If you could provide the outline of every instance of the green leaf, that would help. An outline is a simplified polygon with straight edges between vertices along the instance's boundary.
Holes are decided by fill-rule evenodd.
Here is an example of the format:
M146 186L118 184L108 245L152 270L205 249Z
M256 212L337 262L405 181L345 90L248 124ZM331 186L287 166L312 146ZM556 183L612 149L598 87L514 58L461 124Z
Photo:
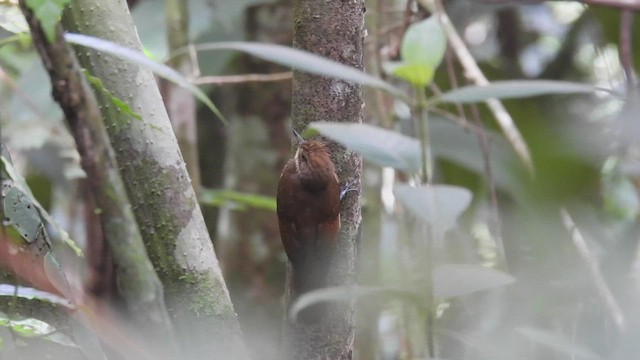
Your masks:
M109 41L90 36L80 34L66 33L64 38L70 43L87 47L106 53L136 64L142 67L149 69L157 75L170 81L188 90L197 98L201 101L216 115L226 124L228 123L226 119L214 104L210 100L204 92L175 70L163 64L153 61L140 52Z
M37 236L42 234L42 223L36 207L31 201L29 196L16 187L12 187L7 193L3 203L5 218L8 225L12 225L26 241L30 243L36 240Z
M72 0L25 0L27 5L32 11L41 24L43 30L49 42L52 43L55 41L56 30L56 26L60 21L64 7Z
M12 33L18 33L30 31L28 25L19 7L17 2L9 2L5 1L0 3L0 27Z
M217 43L211 43L199 44L194 47L198 50L235 50L244 52L257 57L299 70L314 74L341 79L384 90L400 98L406 99L407 95L399 89L388 83L376 77L367 74L360 70L317 55L312 53L282 45L247 42L221 42Z
M434 295L440 298L447 298L470 294L475 292L503 286L515 282L515 277L500 271L482 266L473 264L445 264L435 268L433 273Z
M547 347L554 350L562 353L568 356L568 358L575 359L601 360L602 358L592 351L574 343L564 337L560 334L530 327L517 327L515 331L533 342Z
M407 184L400 184L395 186L394 193L399 201L411 211L415 216L424 221L440 232L445 232L454 224L456 220L469 205L472 197L471 192L465 188L447 185L429 185L414 187Z
M304 294L297 299L292 306L289 315L291 319L296 319L301 310L320 302L339 301L344 302L353 301L363 297L374 297L382 299L390 298L397 299L402 299L417 304L421 304L420 296L415 292L408 290L378 287L364 287L360 286L356 287L342 286L318 289Z
M276 211L276 201L274 197L225 190L203 189L199 196L199 202L204 205L213 206L220 206L231 205L241 209L249 208L253 208L272 211Z
M88 70L84 69L82 71L85 76L90 83L96 88L102 92L108 97L112 104L118 108L121 111L137 120L142 120L142 117L137 113L126 103L111 93L104 85L102 81L98 78L90 74ZM115 123L116 129L119 130L126 124ZM115 118L121 121L119 117Z
M0 312L0 326L9 328L14 332L24 337L39 337L66 346L76 347L76 344L67 336L61 332L56 330L56 328L45 322L34 318L8 318L5 313Z
M395 131L388 130L366 124L345 123L313 122L309 126L324 135L346 146L361 155L367 160L379 166L387 166L413 173L419 171L420 167L420 153L418 140L401 134Z
M435 70L441 62L444 56L446 49L446 36L437 19L433 15L425 20L412 24L407 30L403 38L400 51L402 60L402 63L393 70L394 75L398 76L416 86L426 86L432 81Z
M459 103L472 103L485 101L492 98L502 99L531 97L540 95L555 94L592 93L602 90L591 85L580 83L563 81L543 80L509 80L505 81L497 81L485 86L468 86L457 88L443 94L438 98L432 100L438 102Z
M7 284L0 284L0 296L15 296L30 300L35 299L49 302L55 304L61 305L66 307L70 309L74 309L75 307L70 301L66 299L55 294L50 293L32 288L28 287L20 286L16 287L15 285Z

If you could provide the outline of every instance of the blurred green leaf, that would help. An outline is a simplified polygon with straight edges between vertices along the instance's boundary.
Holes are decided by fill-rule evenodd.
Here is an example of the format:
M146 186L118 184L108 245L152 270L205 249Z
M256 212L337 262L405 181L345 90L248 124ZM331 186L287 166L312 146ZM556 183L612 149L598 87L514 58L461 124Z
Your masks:
M329 287L311 291L300 296L291 307L289 315L291 319L296 319L301 310L320 302L339 301L345 302L357 300L362 297L374 297L378 299L400 299L418 304L421 304L420 296L416 292L409 290L396 289L379 287L366 287L360 286L354 287L341 286L337 287Z
M562 353L568 356L572 359L602 360L602 358L590 350L576 344L565 338L560 334L553 332L538 329L530 327L517 327L515 331L533 342L547 347L554 350Z
M17 3L9 2L0 2L0 27L12 33L17 33L29 31L28 25Z
M497 270L474 264L445 264L435 268L433 273L434 289L434 296L441 298L447 298L470 294L475 292L503 286L512 283L516 280L513 276Z
M15 333L28 338L31 337L39 337L66 346L76 347L76 344L67 336L62 333L46 322L33 318L8 318L5 313L0 312L0 326L9 328Z
M219 206L233 205L240 209L253 208L272 211L276 211L276 201L274 197L265 196L253 194L237 192L228 190L203 189L199 196L199 202L203 205L221 207Z
M395 131L388 130L366 124L343 123L315 122L308 125L312 128L315 129L322 134L346 146L361 155L367 160L379 166L387 166L409 172L417 172L420 168L420 153L418 140L401 134Z
M399 201L410 210L413 215L424 221L435 229L440 232L445 232L454 224L456 220L469 205L472 198L472 194L468 189L460 187L447 185L426 185L414 187L407 184L400 184L395 186L394 193Z
M337 78L347 81L351 81L356 83L381 89L401 98L406 98L406 94L399 89L388 83L376 77L367 74L360 70L331 60L312 53L282 45L247 42L220 42L218 43L211 43L199 44L195 46L197 50L235 50L244 52L257 57L299 70L314 74Z
M17 286L9 284L0 284L0 296L15 296L27 299L37 299L64 306L68 308L73 309L74 307L72 303L68 300L55 294L50 293L32 288L28 287L21 286Z
M504 81L496 81L484 86L466 86L454 89L441 95L432 99L433 102L464 103L473 103L485 101L492 98L504 99L532 97L541 95L558 94L594 93L601 90L591 85L580 83L563 81L543 80L508 80Z
M394 75L416 86L424 87L432 81L435 70L442 60L446 49L446 36L436 17L432 16L424 20L413 24L409 26L403 37L400 51L401 53L402 62L388 64L387 67Z
M226 119L214 104L210 100L205 93L193 84L182 75L166 65L151 60L142 53L109 41L81 34L65 33L65 39L70 43L87 47L106 53L110 54L148 69L155 73L155 74L189 90L193 95L201 101L216 115L226 124L228 123Z
M60 21L64 7L72 0L25 0L28 7L32 10L34 14L40 22L43 30L49 42L53 43L55 39L55 27Z

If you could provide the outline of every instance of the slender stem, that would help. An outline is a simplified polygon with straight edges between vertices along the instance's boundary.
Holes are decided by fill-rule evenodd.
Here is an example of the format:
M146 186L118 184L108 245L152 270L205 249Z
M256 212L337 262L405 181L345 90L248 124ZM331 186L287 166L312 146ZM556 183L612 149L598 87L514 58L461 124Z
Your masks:
M426 110L427 99L426 98L425 88L420 86L416 86L416 98L415 113L421 149L422 177L423 182L430 185L432 182L432 164L430 146L429 135L428 116Z

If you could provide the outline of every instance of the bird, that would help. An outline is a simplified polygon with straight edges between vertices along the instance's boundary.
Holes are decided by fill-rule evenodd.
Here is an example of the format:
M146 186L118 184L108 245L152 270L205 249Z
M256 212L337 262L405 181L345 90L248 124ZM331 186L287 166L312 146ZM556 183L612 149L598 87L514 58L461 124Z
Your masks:
M293 158L286 163L279 179L276 201L281 240L292 269L291 293L294 298L307 292L328 286L327 278L340 233L340 205L343 194L333 161L327 144L320 140L304 140L297 132L293 132L298 141L298 147Z

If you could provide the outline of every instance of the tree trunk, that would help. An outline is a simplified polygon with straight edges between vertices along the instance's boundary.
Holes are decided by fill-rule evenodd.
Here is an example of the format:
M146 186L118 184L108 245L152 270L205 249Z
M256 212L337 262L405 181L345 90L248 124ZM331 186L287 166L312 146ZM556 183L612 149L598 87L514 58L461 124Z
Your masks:
M309 51L356 68L363 69L364 1L334 1L294 0L294 47ZM362 89L360 85L335 79L295 71L293 81L293 97L292 112L294 128L301 132L311 121L361 122L363 113ZM353 303L333 303L329 314L318 323L302 324L288 321L285 327L285 348L291 359L352 359L355 322ZM360 190L361 158L332 142L330 148L339 178L343 186L355 179L355 192L349 193L342 203L341 220L341 236L329 276L331 285L353 285L355 281L355 249L361 217L359 198Z
M237 319L189 177L153 74L148 70L108 55L84 48L78 48L76 52L81 64L92 74L100 78L111 94L124 101L144 119L139 121L115 108L102 93L98 94L109 135L114 148L121 171L148 253L165 288L166 303L177 331L185 358L246 358L246 352ZM63 17L63 22L68 30L102 38L141 51L141 45L125 1L77 0L72 3Z

